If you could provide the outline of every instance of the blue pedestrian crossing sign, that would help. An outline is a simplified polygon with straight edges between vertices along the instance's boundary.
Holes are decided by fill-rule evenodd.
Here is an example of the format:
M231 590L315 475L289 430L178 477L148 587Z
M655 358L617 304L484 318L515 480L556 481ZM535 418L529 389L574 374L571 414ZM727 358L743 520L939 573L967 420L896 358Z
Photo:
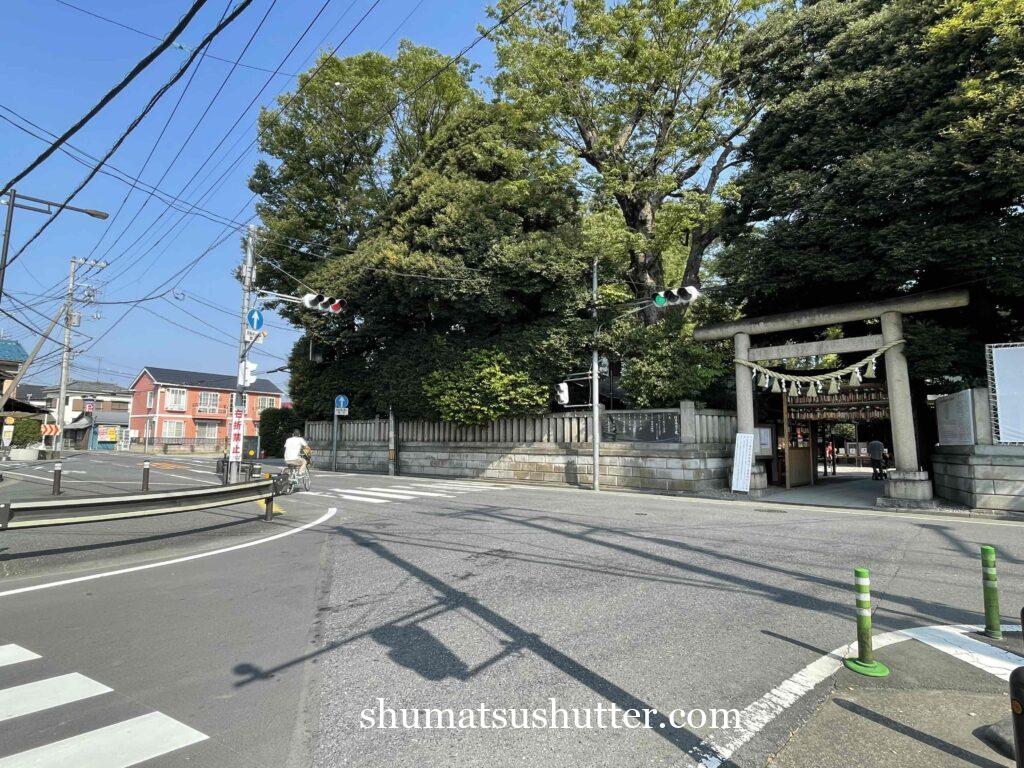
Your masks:
M348 408L350 403L349 398L344 395L338 395L335 399L335 408Z
M259 309L253 308L247 313L246 318L247 325L250 330L257 332L263 329L264 321L263 313Z

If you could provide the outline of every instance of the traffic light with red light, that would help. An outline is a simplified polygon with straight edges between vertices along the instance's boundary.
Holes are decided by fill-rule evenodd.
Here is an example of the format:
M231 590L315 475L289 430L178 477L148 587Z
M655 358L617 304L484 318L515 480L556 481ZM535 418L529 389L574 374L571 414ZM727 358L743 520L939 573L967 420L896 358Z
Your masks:
M302 303L305 307L334 314L338 314L347 309L348 305L344 299L327 296L323 294L313 293L308 293L302 296Z

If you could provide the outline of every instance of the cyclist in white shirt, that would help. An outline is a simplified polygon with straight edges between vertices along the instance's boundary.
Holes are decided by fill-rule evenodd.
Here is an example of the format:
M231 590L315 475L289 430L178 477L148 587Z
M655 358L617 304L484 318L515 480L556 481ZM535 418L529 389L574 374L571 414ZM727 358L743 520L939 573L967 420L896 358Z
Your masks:
M287 466L298 468L298 475L301 475L305 470L307 464L307 460L304 454L310 450L308 444L301 435L301 430L295 429L292 436L285 441L284 450L284 459Z

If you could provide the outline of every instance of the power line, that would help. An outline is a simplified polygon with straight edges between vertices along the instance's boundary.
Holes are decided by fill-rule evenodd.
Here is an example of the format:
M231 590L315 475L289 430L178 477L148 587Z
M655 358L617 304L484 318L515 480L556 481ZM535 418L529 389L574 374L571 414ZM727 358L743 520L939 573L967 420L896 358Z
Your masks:
M87 9L78 6L64 0L53 0L57 3L85 14L94 18L151 39L160 40L158 36L111 18L99 14ZM264 72L270 72L271 70L256 65L237 63L238 66ZM195 50L177 42L173 47L189 54ZM230 64L236 64L230 60L219 57L213 54L208 54L208 58ZM296 74L280 72L280 76L296 77Z
M180 189L179 194L183 194L203 169L217 153L220 148L272 81L273 77L269 77L257 93L217 144L210 152L185 184ZM328 6L331 0L326 0L281 61L279 68L283 66ZM125 250L107 261L111 263L116 262L145 237L170 209L168 205ZM107 278L109 282L124 274L133 267L159 244L157 240L152 246L137 257L124 268ZM184 213L170 228L177 227L184 219ZM212 192L212 186L209 191L200 197L199 202ZM224 180L227 172L224 173L214 184ZM248 201L243 208L249 205Z
M80 119L60 136L24 169L7 182L0 192L0 196L7 193L10 188L42 163L65 142L83 127L125 88L163 52L170 46L205 4L208 0L196 0L191 7L170 32L151 52L141 59L125 77L111 89Z
M102 163L109 159L146 116L165 93L171 87L181 78L201 51L225 28L229 25L251 4L252 0L242 0L239 5L212 30L204 38L197 51L193 52L181 67L151 98L141 113L130 123L128 127L115 142L97 165L93 167L80 184L65 199L50 218L29 238L9 260L8 264L14 263L30 244L45 231L64 209L100 170Z
M235 59L232 67L225 76L199 117L195 121L190 131L156 183L157 186L164 181L199 128L208 113L221 94L233 74L238 63L249 48L262 28L272 10L276 6L277 0L272 0L266 11L249 37L242 50ZM138 218L145 209L151 198L147 199L113 242L109 245L104 253L104 258L112 250ZM183 190L187 188L187 183Z
M206 58L208 54L208 49L204 48L196 67L189 75L181 91L178 95L178 100L174 102L174 105L164 124L150 148L150 152L142 163L142 167L138 169L137 175L140 176L144 173L157 151L158 147L174 117L178 113L178 109L185 96L189 88L199 73L199 68L203 66L203 62ZM100 234L99 238L85 257L90 259L105 238L107 233L111 230L124 208L132 194L133 187L129 186L117 209L108 221ZM222 21L231 5L231 0L227 0L227 5L224 6L224 12L219 15ZM142 203L142 209L153 198L146 198ZM63 0L55 0L54 2L63 3ZM162 179L156 183L159 185ZM73 5L69 7L77 7Z

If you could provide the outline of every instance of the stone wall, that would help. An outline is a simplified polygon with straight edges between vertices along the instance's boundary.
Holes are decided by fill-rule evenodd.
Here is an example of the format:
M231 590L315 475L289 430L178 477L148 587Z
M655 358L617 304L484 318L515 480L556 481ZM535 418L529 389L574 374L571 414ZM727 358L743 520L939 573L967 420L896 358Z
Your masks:
M936 447L933 455L933 479L936 496L964 504L976 511L990 513L1005 513L1024 517L1024 446L992 445L952 446L941 445Z
M592 483L592 450L589 443L556 444L546 443L435 443L410 442L400 444L398 452L398 474L440 477L466 477L572 486ZM731 446L719 444L690 445L630 442L626 443L601 443L601 482L603 487L612 488L671 491L698 491L728 487L731 470ZM337 469L387 473L387 447L383 442L347 443L339 448ZM314 444L314 466L330 468L330 446Z

